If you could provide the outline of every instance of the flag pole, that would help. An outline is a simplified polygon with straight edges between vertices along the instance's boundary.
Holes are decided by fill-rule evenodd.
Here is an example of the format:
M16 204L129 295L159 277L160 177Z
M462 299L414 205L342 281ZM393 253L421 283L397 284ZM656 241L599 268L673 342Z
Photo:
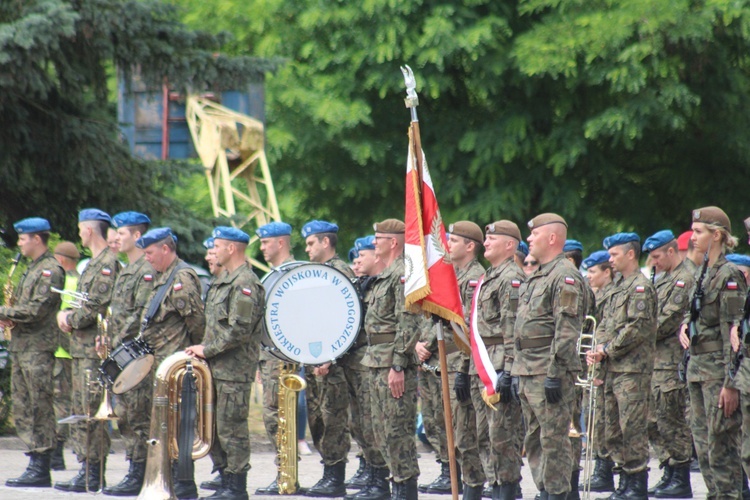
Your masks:
M437 338L444 417L446 430L449 466L450 472L452 500L458 500L458 481L455 452L454 432L449 387L447 362L442 320L437 320ZM407 93L405 100L406 107L410 109L412 134L414 142L414 152L417 164L416 170L419 180L418 184L421 192L423 161L419 123L416 109L419 103L416 91L416 82L411 68L406 64L401 70L404 77Z

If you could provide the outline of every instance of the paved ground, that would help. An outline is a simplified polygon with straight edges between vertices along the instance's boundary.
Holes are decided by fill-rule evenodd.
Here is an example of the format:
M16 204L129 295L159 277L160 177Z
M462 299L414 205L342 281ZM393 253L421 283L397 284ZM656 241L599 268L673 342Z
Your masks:
M63 492L49 488L31 488L25 489L4 487L6 479L20 475L29 461L24 455L22 443L16 438L0 438L0 500L36 500L52 498L87 498L87 495ZM256 488L268 485L275 477L274 455L264 443L259 443L254 447L258 451L253 454L251 462L253 467L248 476L248 490L252 494ZM117 484L127 472L128 465L124 458L121 441L115 440L113 444L116 454L110 455L106 475L108 483ZM303 456L299 464L299 474L301 486L311 486L322 476L322 466L317 455ZM432 454L421 448L420 466L422 473L420 482L431 482L440 472ZM77 474L77 469L72 468L76 460L70 450L66 450L65 459L68 466L68 471L53 472L53 481L65 481ZM211 478L211 462L209 457L196 462L196 480L199 482ZM528 467L524 464L522 487L525 499L533 499L536 492ZM699 474L693 473L692 479L695 498L705 498L705 487ZM656 463L651 461L650 485L656 483L661 475ZM352 452L349 458L347 477L351 476L359 463ZM447 500L449 496L419 494L422 499ZM212 492L201 490L201 497L209 496ZM606 494L596 494L591 498L607 498Z

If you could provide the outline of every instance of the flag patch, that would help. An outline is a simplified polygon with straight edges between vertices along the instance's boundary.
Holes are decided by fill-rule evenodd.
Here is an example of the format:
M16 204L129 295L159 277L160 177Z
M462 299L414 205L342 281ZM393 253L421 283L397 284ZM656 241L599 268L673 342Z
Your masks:
M635 292L641 293L645 292L645 287L643 286L636 286Z
M184 286L180 283L178 283L174 285L173 288L174 291L180 291L183 287Z
M676 287L684 288L685 286L685 282L680 280L677 280L675 284Z
M405 276L401 276L400 279L401 284L404 284L406 280L405 281Z
M730 290L736 290L738 289L738 285L737 282L732 281L728 281L730 282L727 282L727 289Z
M107 268L103 268L101 272L102 275L106 276L110 276L112 273L111 269Z
M511 283L512 287L515 288L519 288L521 284L520 280L512 280Z
M469 286L472 287L476 287L478 284L478 280L470 280L469 282Z
M50 277L52 274L50 270L46 270L46 269L42 271L42 276L46 277Z
M570 277L565 277L565 283L571 285L575 284L575 282L574 278Z
M252 294L252 290L248 288L242 288L242 293L247 296L251 296Z
M152 281L153 279L153 275L149 274L147 274L143 276L143 279L148 282Z

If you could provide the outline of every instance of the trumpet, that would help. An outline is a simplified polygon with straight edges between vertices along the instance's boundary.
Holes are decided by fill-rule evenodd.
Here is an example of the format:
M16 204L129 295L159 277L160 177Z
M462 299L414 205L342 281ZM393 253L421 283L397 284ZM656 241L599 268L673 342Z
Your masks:
M78 309L82 307L85 302L89 301L88 293L73 291L63 290L53 287L49 288L52 292L60 294L63 298L67 298L69 300L67 302L70 307Z
M586 417L587 424L585 434L587 443L584 461L583 474L583 499L589 499L591 494L590 485L592 477L592 464L595 445L595 420L597 407L596 402L596 388L595 381L596 365L588 365L585 377L577 376L576 385L588 392L588 405ZM596 349L597 320L592 316L586 316L583 323L583 327L579 337L577 346L579 355L585 360L586 352Z

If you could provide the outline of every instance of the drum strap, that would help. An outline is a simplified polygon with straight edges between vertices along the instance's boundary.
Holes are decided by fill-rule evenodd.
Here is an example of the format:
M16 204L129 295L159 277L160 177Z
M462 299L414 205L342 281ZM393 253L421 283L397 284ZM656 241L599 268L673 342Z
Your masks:
M150 303L146 314L141 324L140 333L144 332L159 309L167 292L171 286L172 283L178 270L190 267L185 262L179 262L172 271L164 284L158 291Z

